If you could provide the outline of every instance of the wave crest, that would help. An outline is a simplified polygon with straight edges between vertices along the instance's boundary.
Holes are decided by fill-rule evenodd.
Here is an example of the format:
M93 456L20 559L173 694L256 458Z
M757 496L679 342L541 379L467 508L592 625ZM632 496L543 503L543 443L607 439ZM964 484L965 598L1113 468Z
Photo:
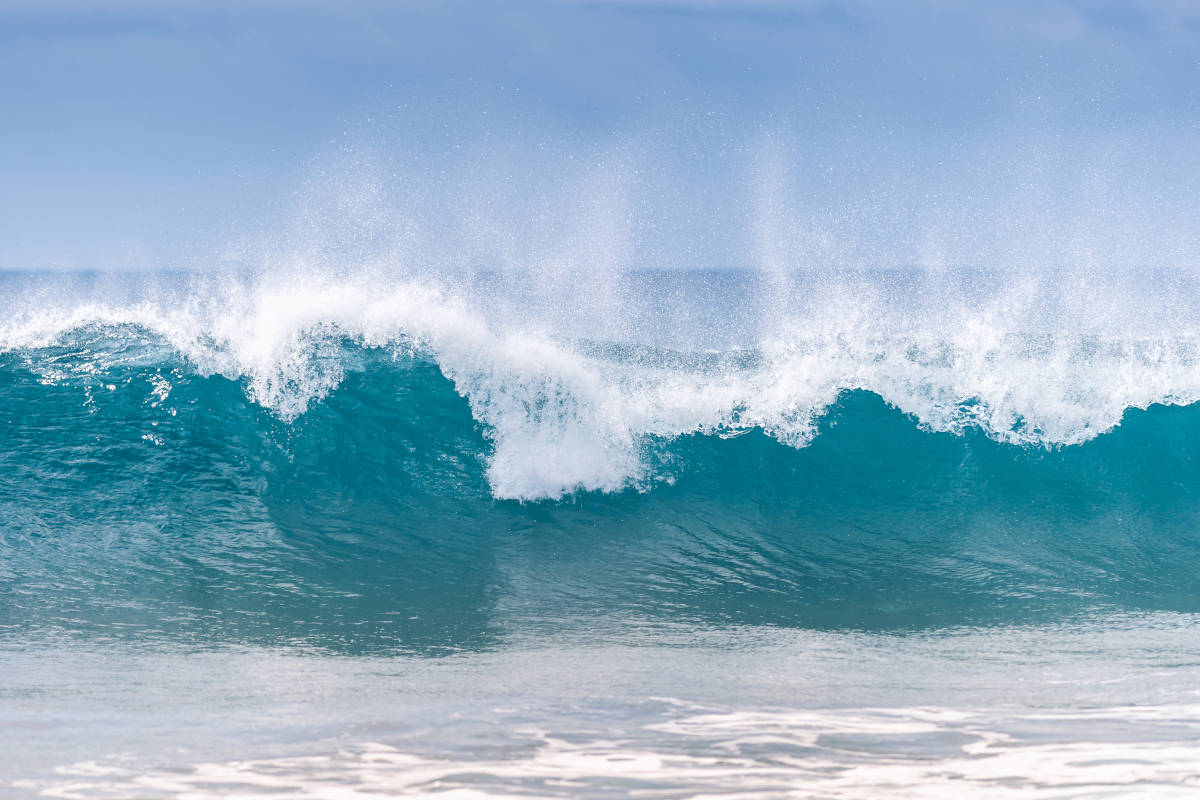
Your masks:
M667 347L655 345L671 305L621 339L588 337L575 318L584 305L565 303L556 320L545 297L538 313L522 317L520 308L533 309L529 292L505 294L488 285L455 285L431 279L357 280L306 277L289 280L192 278L126 292L124 301L104 300L91 290L83 302L32 296L0 329L0 347L58 375L73 359L79 372L92 374L133 359L163 358L155 347L169 347L202 376L218 374L243 383L249 398L290 423L341 385L348 372L367 368L369 352L429 359L454 385L491 441L487 475L495 497L530 500L561 497L579 490L611 491L652 485L660 478L652 442L698 433L729 435L756 428L795 448L810 444L828 407L845 391L871 391L933 431L959 433L975 427L997 440L1021 446L1072 446L1118 426L1126 410L1156 404L1189 404L1200 398L1200 339L1189 335L1132 336L1064 329L1013 329L994 302L922 319L908 304L827 292L821 303L768 316L760 284L740 287L748 295L733 347Z

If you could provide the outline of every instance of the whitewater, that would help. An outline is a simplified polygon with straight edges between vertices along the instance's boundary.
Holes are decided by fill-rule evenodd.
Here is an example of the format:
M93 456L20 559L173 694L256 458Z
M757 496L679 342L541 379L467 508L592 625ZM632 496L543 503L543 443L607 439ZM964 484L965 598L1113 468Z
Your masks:
M1017 448L1075 446L1115 429L1128 411L1159 405L1190 405L1200 396L1194 278L1187 274L1137 273L1121 275L904 270L801 274L732 271L638 272L548 287L529 274L382 276L369 274L53 276L10 276L0 341L8 367L38 375L42 384L115 391L102 377L109 369L174 370L187 380L218 376L242 386L249 403L290 424L338 389L348 374L413 359L431 362L468 403L471 417L488 440L487 475L493 497L522 500L557 499L578 491L646 490L674 474L654 462L658 444L693 434L728 437L756 429L792 448L810 444L828 408L847 392L871 392L926 431L962 434L971 428ZM171 384L143 377L146 404L162 405Z

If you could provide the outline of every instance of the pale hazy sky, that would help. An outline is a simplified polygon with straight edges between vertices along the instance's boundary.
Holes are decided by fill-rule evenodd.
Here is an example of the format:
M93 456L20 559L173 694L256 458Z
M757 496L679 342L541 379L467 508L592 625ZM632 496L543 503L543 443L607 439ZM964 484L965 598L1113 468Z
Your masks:
M351 257L408 242L387 257L472 262L537 260L564 248L589 252L582 266L608 259L653 266L751 265L765 260L983 262L1001 258L1190 264L1200 250L1200 14L1187 2L980 3L933 0L912 3L650 2L150 3L10 2L0 6L0 268L193 267L256 258L258 241L317 238Z

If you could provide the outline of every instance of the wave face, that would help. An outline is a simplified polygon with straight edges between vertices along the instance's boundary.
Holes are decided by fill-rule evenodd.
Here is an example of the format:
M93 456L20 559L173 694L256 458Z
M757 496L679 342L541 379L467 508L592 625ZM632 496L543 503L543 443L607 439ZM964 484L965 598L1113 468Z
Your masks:
M5 626L76 634L227 638L355 649L475 647L523 629L585 617L616 625L676 622L865 628L985 624L1104 608L1200 611L1200 408L1200 335L1188 327L1198 293L1187 275L1038 280L1014 275L876 272L829 277L724 272L631 274L580 284L537 283L515 273L447 276L8 276L0 334L0 566Z

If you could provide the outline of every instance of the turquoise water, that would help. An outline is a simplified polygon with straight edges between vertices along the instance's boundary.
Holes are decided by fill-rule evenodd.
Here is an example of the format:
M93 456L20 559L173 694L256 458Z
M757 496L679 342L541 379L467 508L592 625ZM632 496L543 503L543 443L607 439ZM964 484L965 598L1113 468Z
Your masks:
M577 796L639 791L672 797L707 791L776 796L805 779L817 796L871 796L912 788L1001 794L1021 787L1063 797L1120 786L1133 795L1195 785L1195 615L1200 613L1199 335L1190 324L1193 288L1186 275L1091 277L1080 292L1063 276L883 271L817 275L726 272L611 275L564 285L517 274L88 274L7 276L0 327L0 653L5 753L0 775L15 792L84 798L284 791L284 796L324 796L322 787ZM77 730L60 739L46 720L67 717Z

